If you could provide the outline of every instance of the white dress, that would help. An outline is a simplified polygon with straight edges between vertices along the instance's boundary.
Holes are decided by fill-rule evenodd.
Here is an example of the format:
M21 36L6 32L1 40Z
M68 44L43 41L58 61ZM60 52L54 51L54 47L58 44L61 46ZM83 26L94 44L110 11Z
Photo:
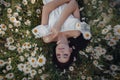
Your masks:
M59 19L60 15L62 12L64 8L67 4L64 4L60 6L51 12L49 15L48 25L39 25L32 29L32 33L34 34L36 38L41 38L42 37L50 34L50 31L53 26L58 19ZM76 18L71 14L66 20L62 26L60 31L63 32L63 31L78 30L82 33L84 38L85 38L84 35L86 32L88 32L86 33L90 35L90 26L84 22L79 22L81 21L77 18ZM43 0L43 3L46 4L51 1L53 0Z

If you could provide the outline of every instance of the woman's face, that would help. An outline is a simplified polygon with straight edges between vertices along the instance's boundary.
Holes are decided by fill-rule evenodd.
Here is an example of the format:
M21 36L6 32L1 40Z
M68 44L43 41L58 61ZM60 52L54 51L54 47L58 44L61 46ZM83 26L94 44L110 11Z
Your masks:
M56 56L59 62L64 63L65 63L69 60L72 50L73 49L69 48L70 47L66 44L58 44L56 48Z

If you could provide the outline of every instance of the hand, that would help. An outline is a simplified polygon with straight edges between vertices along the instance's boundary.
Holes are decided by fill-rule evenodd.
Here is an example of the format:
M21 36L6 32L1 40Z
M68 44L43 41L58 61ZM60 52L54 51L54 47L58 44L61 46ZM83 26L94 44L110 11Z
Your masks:
M56 26L55 26L51 29L51 33L55 39L56 35L57 37L60 31L60 28L59 28Z

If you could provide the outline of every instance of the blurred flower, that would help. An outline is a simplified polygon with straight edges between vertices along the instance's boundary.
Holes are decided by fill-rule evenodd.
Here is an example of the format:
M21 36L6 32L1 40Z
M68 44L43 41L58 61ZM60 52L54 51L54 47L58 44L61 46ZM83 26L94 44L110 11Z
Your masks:
M31 2L33 5L36 1L37 0L31 0Z
M43 66L46 62L46 58L42 55L40 55L38 59L38 61L37 61L39 66Z
M10 8L8 8L7 11L7 13L10 13L8 14L12 13L12 9Z
M28 1L26 0L24 0L22 1L23 5L27 5L28 3Z
M36 67L38 67L37 60L35 57L29 57L28 60L31 66L35 68Z
M42 73L42 69L39 69L38 72L38 74L41 74Z
M10 29L14 27L12 26L14 25L10 24L8 26Z
M86 80L93 80L92 77L87 77Z
M112 37L112 33L107 33L107 34L104 39L106 40L110 40Z
M29 10L28 9L27 16L31 16L32 14L33 13Z
M88 51L88 53L93 51L93 47L91 46L87 46L86 51L87 53Z
M0 67L3 67L5 64L6 63L2 60L0 60Z
M93 63L95 66L98 66L98 61L96 60L94 60Z
M11 65L7 65L6 68L7 72L8 71L12 69L12 66Z
M109 30L105 28L102 30L102 34L107 34Z
M105 55L105 59L109 60L109 61L113 60L113 56L111 55Z
M84 80L86 79L86 76L82 75L81 74L81 79Z
M114 71L118 70L118 66L113 64L111 66L110 64L110 68L113 72Z
M91 4L92 3L94 5L98 2L96 0L92 0Z
M29 80L25 77L23 78L21 79L23 80Z
M29 74L31 70L31 68L25 67L24 66L23 70L25 74Z
M114 33L115 35L119 35L120 37L120 25L116 25L115 27L114 25Z
M4 24L0 24L0 28L4 31L8 30L7 29L6 25Z
M26 20L24 23L25 25L30 26L31 25L31 21L30 20Z
M16 18L12 16L8 19L10 19L10 21L14 23L15 21L16 23Z
M24 71L23 70L25 67L25 65L21 63L17 65L17 67L20 71Z
M70 66L69 69L70 71L74 71L74 67L72 66Z
M25 42L22 46L23 49L30 49L32 47L30 43L29 42Z
M37 14L40 14L41 12L40 8L39 10L38 8L36 11Z
M20 61L23 62L25 60L24 56L19 56Z
M115 40L110 40L108 43L109 46L115 46L117 44Z
M23 52L23 48L22 47L18 47L17 49L18 53L22 53Z
M14 12L13 15L14 17L18 17L19 16L18 12Z
M16 47L12 45L10 45L9 44L8 49L12 51L16 49Z
M112 14L113 13L113 9L111 8L109 8L108 11L109 14Z
M13 37L8 37L6 40L8 44L10 44L14 43L14 41Z
M31 70L30 73L31 77L33 78L37 73L37 71L35 70Z
M90 32L84 32L84 34L83 35L86 40L89 40L90 39L92 35L91 36Z
M7 16L8 18L12 17L12 14L7 14Z
M8 73L5 77L8 79L13 79L14 78L14 74L12 73Z
M21 22L19 21L15 21L14 24L14 26L18 27L21 26Z

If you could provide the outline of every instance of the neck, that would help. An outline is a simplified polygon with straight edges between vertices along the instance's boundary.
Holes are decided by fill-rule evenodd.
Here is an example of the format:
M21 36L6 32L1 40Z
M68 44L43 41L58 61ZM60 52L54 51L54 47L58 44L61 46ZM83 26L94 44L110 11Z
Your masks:
M68 46L68 41L66 36L62 34L60 35L59 35L58 39L57 44L67 44Z

